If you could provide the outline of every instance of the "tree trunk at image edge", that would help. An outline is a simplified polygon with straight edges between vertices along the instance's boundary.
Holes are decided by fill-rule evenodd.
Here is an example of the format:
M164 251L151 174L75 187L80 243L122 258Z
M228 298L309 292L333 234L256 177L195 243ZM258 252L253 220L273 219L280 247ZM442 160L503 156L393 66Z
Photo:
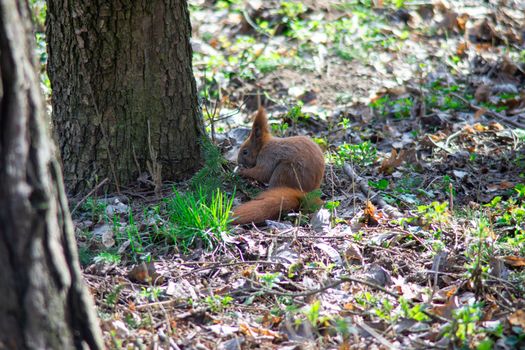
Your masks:
M83 282L79 267L71 220L64 191L60 168L53 154L37 78L32 58L34 46L27 3L16 0L1 0L0 5L0 335L0 349L102 349L102 343L92 302Z
M59 141L66 187L70 194L86 192L106 177L115 185L126 185L135 181L139 175L149 171L147 163L153 161L162 166L162 179L179 179L192 173L200 163L201 156L199 143L202 131L196 88L191 65L192 52L189 40L192 34L186 0L87 1L48 0L47 34L49 58L48 71L52 87L53 124Z

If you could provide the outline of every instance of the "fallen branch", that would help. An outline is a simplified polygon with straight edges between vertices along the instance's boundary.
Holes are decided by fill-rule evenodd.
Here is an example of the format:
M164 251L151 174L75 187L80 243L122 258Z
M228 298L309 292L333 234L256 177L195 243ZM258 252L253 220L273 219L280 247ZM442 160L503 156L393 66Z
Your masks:
M506 123L515 127L521 128L525 128L525 124L520 123L515 120L496 112L473 104L467 100L463 97L455 93L451 93L451 95L457 98L467 105L472 109L476 111L482 110L483 109L485 114L489 115L495 118L499 119L505 123Z
M343 164L343 169L345 173L351 180L357 184L361 192L366 196L373 198L373 202L380 208L384 209L387 214L396 218L403 216L395 207L391 206L383 200L383 198L377 193L369 188L367 180L358 175L351 166L347 163Z
M94 187L91 191L78 202L77 203L71 213L72 216L78 208L79 208L81 204L95 192L103 185L108 181L108 178L104 178L101 182Z

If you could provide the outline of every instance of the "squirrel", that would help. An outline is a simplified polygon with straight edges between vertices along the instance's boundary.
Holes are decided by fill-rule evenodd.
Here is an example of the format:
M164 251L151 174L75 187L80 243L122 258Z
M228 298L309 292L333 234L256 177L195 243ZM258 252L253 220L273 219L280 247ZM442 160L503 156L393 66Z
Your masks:
M263 107L259 105L249 136L240 147L238 157L238 165L243 167L239 170L239 175L269 184L269 189L263 192L254 199L233 209L234 224L260 223L267 219L278 219L281 214L299 209L302 200L308 192L319 188L324 175L325 165L323 153L319 146L306 136L297 136L282 138L272 136L269 130L266 112Z

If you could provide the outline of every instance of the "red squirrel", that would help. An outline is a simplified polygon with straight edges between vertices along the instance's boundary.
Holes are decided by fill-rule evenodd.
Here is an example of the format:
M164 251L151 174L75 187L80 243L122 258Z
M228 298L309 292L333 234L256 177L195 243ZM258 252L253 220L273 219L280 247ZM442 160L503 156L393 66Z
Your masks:
M269 184L269 189L250 201L238 206L233 210L234 224L260 223L267 219L277 219L282 214L290 211L299 209L301 201L307 193L319 188L324 175L325 165L323 154L319 146L306 136L296 136L284 138L273 137L270 133L265 109L261 106L257 111L250 134L240 148L238 158L238 164L243 167L239 170L239 175Z

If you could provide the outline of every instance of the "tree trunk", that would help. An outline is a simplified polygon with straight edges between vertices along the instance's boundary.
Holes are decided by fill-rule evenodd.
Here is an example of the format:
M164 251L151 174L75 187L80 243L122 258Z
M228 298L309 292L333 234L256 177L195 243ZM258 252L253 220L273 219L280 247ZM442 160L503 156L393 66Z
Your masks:
M52 152L52 145L47 131L39 85L32 58L34 46L27 3L17 0L1 0L0 5L0 314L0 349L64 349L81 348L102 349L102 343L92 303L83 283L78 262L71 220L64 191L60 168Z
M66 186L70 193L84 192L107 176L116 186L129 184L146 171L152 175L147 165L151 161L162 166L162 179L178 179L194 171L201 160L199 141L203 133L195 82L191 66L192 52L189 40L191 30L186 0L87 1L48 0L47 31L49 59L48 71L52 87L53 124L59 140Z

